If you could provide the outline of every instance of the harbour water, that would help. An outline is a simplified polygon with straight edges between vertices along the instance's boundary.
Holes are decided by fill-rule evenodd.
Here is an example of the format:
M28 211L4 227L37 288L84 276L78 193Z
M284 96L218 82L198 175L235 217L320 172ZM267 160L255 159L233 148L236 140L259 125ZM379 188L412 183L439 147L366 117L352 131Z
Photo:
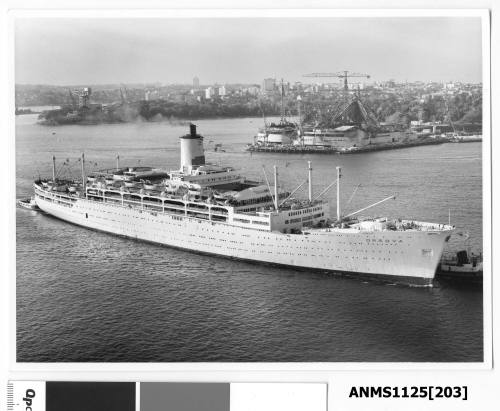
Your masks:
M341 277L336 275L265 266L187 252L139 242L85 229L29 210L17 209L17 359L22 362L51 361L135 362L140 361L299 361L303 362L376 361L474 362L483 360L483 293L481 287L437 281L434 288L405 287ZM351 155L286 155L244 152L244 147L262 123L259 119L219 119L196 121L199 132L204 135L207 161L235 166L254 178L263 179L263 166L270 176L273 164L278 164L281 181L291 190L307 177L307 160L313 160L314 189L318 193L335 178L335 166L342 166L342 208L351 212L395 193L398 197L367 213L446 223L450 213L451 223L469 233L468 243L474 252L482 250L482 198L481 143L439 145ZM36 125L36 114L16 117L16 185L18 198L30 196L33 177L51 174L51 156L56 155L59 166L66 160L75 178L79 176L79 156L84 150L89 170L114 167L117 153L122 165L152 165L176 169L179 163L179 136L187 132L187 123L145 123L49 127ZM455 248L464 244L458 235L449 246ZM334 191L326 193L335 214ZM215 144L222 144L223 151L214 152ZM359 183L355 196L349 199Z

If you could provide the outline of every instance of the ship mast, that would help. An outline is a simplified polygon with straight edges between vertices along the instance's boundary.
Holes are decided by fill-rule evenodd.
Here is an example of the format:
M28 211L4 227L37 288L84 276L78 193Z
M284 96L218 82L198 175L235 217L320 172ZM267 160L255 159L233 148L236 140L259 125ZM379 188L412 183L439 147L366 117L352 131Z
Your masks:
M86 198L86 185L85 166L85 160L84 153L82 153L81 158L81 165L82 183L83 193Z
M265 180L267 185L268 190L272 200L274 208L275 206L276 208L276 203L275 198L271 189L265 168L266 167L262 166Z
M52 180L54 184L56 180L56 159L54 155L53 154L52 161L53 162L52 169L52 175L53 179Z
M281 123L283 123L285 119L284 106L284 86L283 79L281 79L281 89L280 87L281 93Z
M312 171L312 166L311 161L308 161L308 198L310 203L312 203L313 199L312 178L313 178Z
M341 167L337 166L336 168L337 172L337 221L340 221L340 197L340 185L341 171Z
M274 194L275 208L277 212L279 207L278 202L278 170L276 165L274 165Z
M298 95L297 98L297 105L298 117L299 135L303 146L303 134L302 130L301 111L301 101L302 99L300 95Z

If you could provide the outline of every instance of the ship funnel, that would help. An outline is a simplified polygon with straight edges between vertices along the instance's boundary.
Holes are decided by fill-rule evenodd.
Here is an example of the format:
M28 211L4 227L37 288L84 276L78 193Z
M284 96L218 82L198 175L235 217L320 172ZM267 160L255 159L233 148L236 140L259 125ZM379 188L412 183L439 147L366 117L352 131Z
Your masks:
M196 124L190 124L190 133L181 137L180 136L181 144L181 162L180 167L183 172L187 173L191 173L193 166L203 165L205 164L205 160L203 144L203 137L196 132Z

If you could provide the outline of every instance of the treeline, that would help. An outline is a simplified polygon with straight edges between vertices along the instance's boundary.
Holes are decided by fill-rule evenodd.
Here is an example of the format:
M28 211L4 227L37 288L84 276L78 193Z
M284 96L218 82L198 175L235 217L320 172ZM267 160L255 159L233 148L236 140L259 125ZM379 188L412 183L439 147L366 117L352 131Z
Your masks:
M381 121L386 121L391 122L395 120L409 124L410 121L435 122L433 121L465 123L482 123L482 95L471 95L468 93L460 93L453 96L443 96L439 95L426 97L423 102L419 99L402 98L395 95L384 96L383 98L377 98L377 96L370 96L366 99L366 103L376 114Z
M241 103L231 104L223 102L216 102L176 103L157 100L155 101L143 101L110 106L104 108L96 107L88 108L84 107L74 111L71 106L65 106L60 109L45 111L40 114L39 119L42 123L51 125L84 123L89 124L131 122L137 121L190 120L205 118L214 118L259 117L264 113L268 115L276 115L279 111L275 104L269 102L260 104L250 103Z
M230 103L222 101L208 101L192 103L185 103L163 102L156 101L152 102L146 101L141 101L138 106L138 115L145 120L153 120L161 118L193 119L223 117L229 118L240 117L256 117L264 115L275 115L279 113L279 109L276 105L269 102L265 102L258 104L254 102L244 103Z

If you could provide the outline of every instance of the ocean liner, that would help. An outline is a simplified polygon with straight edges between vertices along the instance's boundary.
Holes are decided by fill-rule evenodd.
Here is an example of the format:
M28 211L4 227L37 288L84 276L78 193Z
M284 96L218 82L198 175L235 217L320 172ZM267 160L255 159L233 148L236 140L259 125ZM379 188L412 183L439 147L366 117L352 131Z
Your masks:
M308 183L308 198L300 199L295 197L298 188L290 192L279 188L278 169L274 166L274 182L249 180L233 168L210 164L205 161L202 135L197 134L196 125L191 125L190 133L180 137L180 169L166 173L161 169L137 170L117 167L113 170L86 175L84 155L81 159L82 178L78 180L59 180L55 174L55 158L52 179L39 179L34 182L35 203L40 209L53 216L81 226L123 236L193 251L256 262L343 273L353 276L371 275L397 283L431 284L441 257L444 246L454 229L453 225L385 218L362 219L355 216L372 206L347 215L341 215L339 192L341 172L337 166L337 202L336 217L330 217L328 202L321 200L322 192L314 197L312 181L312 163L308 163ZM376 205L393 197L389 197L372 205ZM145 174L151 180L143 180Z

